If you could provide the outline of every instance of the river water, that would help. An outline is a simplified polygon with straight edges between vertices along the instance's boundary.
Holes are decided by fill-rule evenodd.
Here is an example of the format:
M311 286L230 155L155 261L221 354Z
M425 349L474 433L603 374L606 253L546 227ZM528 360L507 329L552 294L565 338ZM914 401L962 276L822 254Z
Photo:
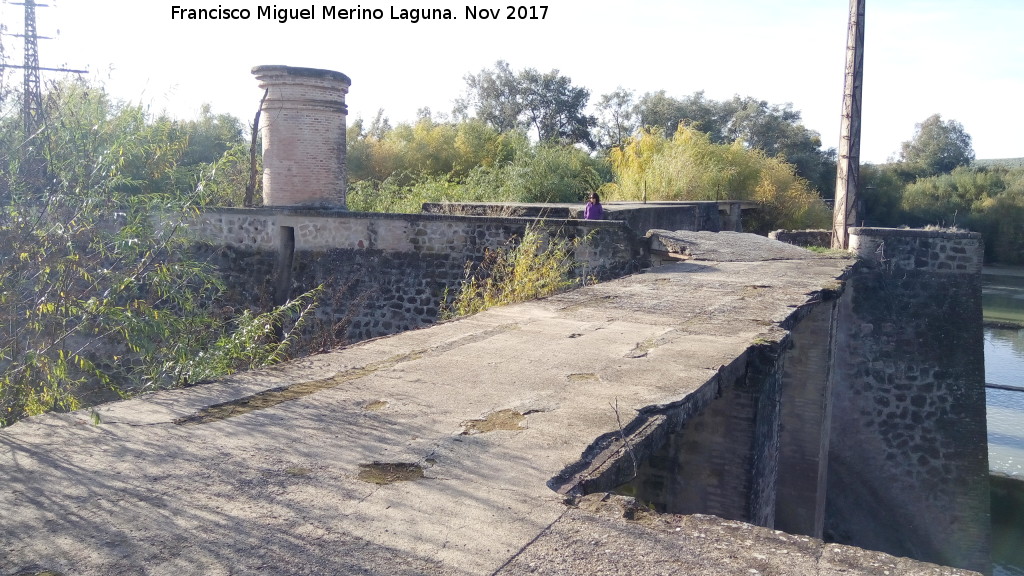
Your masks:
M995 327L992 322L1024 324L1024 268L986 268L983 278L983 301L985 318L988 324L985 329L985 348L986 382L998 386L1024 388L1024 328ZM988 436L990 468L993 474L1012 477L1024 482L1024 392L990 387L986 390L988 421ZM1016 496L993 502L993 576L1024 576L1024 498L1021 488Z

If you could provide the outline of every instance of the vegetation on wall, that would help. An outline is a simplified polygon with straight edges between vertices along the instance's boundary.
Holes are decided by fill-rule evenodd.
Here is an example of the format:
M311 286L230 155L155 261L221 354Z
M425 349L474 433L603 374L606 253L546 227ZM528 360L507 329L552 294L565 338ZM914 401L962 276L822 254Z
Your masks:
M553 234L549 234L542 225L529 225L521 238L512 238L505 247L494 250L488 250L483 261L478 265L467 266L465 279L452 298L445 297L441 313L442 319L449 319L476 313L492 307L531 300L551 295L565 290L578 284L580 280L572 275L574 264L571 254L575 243Z

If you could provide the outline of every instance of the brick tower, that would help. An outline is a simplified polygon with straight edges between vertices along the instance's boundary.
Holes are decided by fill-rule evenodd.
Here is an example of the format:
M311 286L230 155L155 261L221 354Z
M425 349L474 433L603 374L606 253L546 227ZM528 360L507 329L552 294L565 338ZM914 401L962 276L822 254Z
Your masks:
M263 140L263 193L265 206L295 206L346 209L346 125L347 107L344 100L352 81L345 75L337 71L276 65L253 67L252 72L266 93L261 110L260 127Z

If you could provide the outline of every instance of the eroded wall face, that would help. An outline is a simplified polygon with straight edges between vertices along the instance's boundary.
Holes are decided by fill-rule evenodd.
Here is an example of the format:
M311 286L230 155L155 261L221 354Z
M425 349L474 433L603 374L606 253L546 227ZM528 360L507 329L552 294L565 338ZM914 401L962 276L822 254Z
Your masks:
M681 514L709 514L771 527L774 523L776 482L778 468L779 392L782 372L776 345L755 346L735 362L737 368L727 371L733 378L707 384L718 388L715 398L698 414L686 420L680 428L667 436L664 443L644 460L631 487L639 500L653 504L659 511Z
M981 252L980 237L962 234L958 237L929 236L921 231L903 231L909 236L873 235L860 245L871 246L863 255L870 264L856 270L848 282L838 310L825 539L932 562L985 572L989 570L989 500L980 273Z
M788 532L822 538L824 521L831 406L830 366L832 359L832 333L834 328L835 300L831 300L814 305L792 330L786 350L781 395L780 446L775 518L775 527Z

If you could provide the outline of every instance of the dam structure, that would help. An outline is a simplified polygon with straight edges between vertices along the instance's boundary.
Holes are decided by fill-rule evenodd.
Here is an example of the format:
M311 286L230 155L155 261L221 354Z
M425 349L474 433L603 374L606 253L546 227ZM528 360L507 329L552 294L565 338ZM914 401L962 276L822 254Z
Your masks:
M317 169L326 180L281 193L275 176L264 191L269 205L259 209L208 209L195 223L196 247L218 265L239 305L270 305L321 284L331 296L317 313L322 323L353 344L191 388L168 390L77 412L32 417L0 431L0 574L362 574L397 575L654 574L964 574L989 571L989 495L981 324L981 237L961 231L850 228L851 251L820 253L741 231L744 202L608 204L608 221L579 221L577 206L426 205L422 214L361 214L345 210L344 155L324 159L278 151L276 175ZM587 285L561 294L438 323L443 286L456 286L466 265L511 242L531 225L554 237L578 239L572 255ZM289 102L342 123L349 79L340 73L273 66L253 69L261 81L313 87L315 99L267 88L264 104L279 124L263 146L278 146L273 134L288 134ZM339 131L322 130L328 149Z
M960 571L814 539L831 525L850 540L880 531L898 535L896 556L930 551L932 561L985 569L987 510L986 466L964 446L979 425L942 419L940 414L967 419L971 408L940 380L949 367L915 368L860 323L847 330L835 323L859 305L849 287L858 266L852 259L823 256L757 236L725 232L665 232L652 236L665 253L689 258L538 301L492 309L467 318L388 336L190 389L166 391L97 407L98 425L87 411L30 418L0 432L0 529L5 536L0 561L8 572L34 567L66 574L126 573L173 574L284 573L444 574L673 573L876 573L879 565L903 574L956 574ZM850 370L828 368L861 348L891 350L889 362L947 395L912 412L917 394L887 391L861 389L861 401L834 401ZM904 446L885 422L911 423L933 410L935 420L917 425L921 440ZM896 415L850 425L887 394ZM952 473L915 496L912 480L931 477L933 466ZM636 500L607 493L632 484Z

